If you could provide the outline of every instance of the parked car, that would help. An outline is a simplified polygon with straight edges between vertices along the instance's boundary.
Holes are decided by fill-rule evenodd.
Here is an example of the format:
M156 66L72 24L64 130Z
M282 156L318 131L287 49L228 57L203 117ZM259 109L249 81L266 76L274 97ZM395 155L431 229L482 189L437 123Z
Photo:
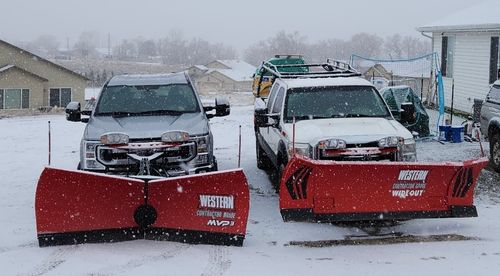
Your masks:
M394 117L411 132L417 132L420 137L425 137L430 135L429 124L429 116L426 111L419 96L415 93L411 87L404 85L398 86L391 86L381 89L380 92L388 105ZM409 121L403 121L400 115L402 108L409 104L414 106L413 107L415 114Z
M142 174L155 175L163 177L192 174L217 170L217 163L213 153L213 141L208 119L214 116L227 116L230 111L229 102L224 98L217 98L215 106L203 107L196 91L187 74L182 73L147 75L125 75L115 76L106 83L98 97L92 110L81 111L79 102L72 102L66 107L67 119L71 121L82 121L87 123L81 142L79 170L131 175ZM205 112L216 109L215 115ZM83 119L82 114L91 116Z
M481 133L489 139L490 145L490 165L495 171L500 172L500 80L497 80L491 87L482 106L480 118L481 118Z

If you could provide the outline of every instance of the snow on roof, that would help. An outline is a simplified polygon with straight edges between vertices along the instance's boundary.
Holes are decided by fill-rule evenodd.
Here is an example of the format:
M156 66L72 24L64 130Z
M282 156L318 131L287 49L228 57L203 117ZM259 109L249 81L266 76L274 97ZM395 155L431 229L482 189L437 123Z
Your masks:
M498 0L487 0L471 6L448 16L442 18L436 21L421 27L417 28L418 31L425 32L445 31L490 30L500 30L500 17L499 8L500 8Z
M14 65L10 64L5 66L1 68L0 67L0 72L3 72L8 70L16 66Z
M239 60L216 60L219 62L223 64L232 69L237 70L248 70L253 69L253 70L257 69L253 66L243 61Z
M383 62L379 64L384 67L387 72L391 73L396 76L405 77L412 77L416 78L423 77L430 77L431 71L431 61L430 59L426 61L421 60L409 61L403 64L396 62Z
M243 61L237 60L216 60L219 62L232 69L212 69L207 72L207 74L215 71L220 73L230 78L235 81L248 81L252 80L252 77L256 69L257 68Z
M370 82L362 78L358 77L338 77L336 78L312 78L286 79L282 79L288 86L288 88L311 87L317 87L340 86L374 86Z
M183 72L178 73L164 74L140 74L136 75L132 74L128 75L119 75L115 76L109 81L108 86L114 86L127 85L131 86L140 85L162 85L178 83L187 83L187 80Z
M204 65L195 65L192 67L194 67L200 70L205 71L209 69Z
M31 76L39 79L43 81L47 81L49 80L41 76L26 70L15 65L9 64L10 65L6 65L0 68L0 74L6 72L11 69L15 68L15 69L19 70L25 74L27 74Z

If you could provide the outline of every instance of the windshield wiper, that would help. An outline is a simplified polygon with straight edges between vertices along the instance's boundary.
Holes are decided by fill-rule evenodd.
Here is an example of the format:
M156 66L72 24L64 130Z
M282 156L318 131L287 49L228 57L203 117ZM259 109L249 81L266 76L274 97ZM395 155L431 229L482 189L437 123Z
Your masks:
M126 117L130 115L130 112L124 112L120 111L118 112L114 111L116 112L101 112L94 114L97 116L108 116L110 115L115 118L124 117Z
M378 117L380 116L372 115L361 114L357 114L353 113L355 114L344 114L343 118L344 117L346 118L359 117Z
M175 110L148 110L150 111L134 112L129 114L137 116L146 115L171 115L178 116L184 113L188 113L187 112Z
M171 115L178 116L184 113L188 113L188 112L173 110L149 110L151 111L132 112L120 111L108 112L104 112L98 113L95 115L102 116L107 116L111 115L112 117L117 118L133 116L137 116L156 115Z

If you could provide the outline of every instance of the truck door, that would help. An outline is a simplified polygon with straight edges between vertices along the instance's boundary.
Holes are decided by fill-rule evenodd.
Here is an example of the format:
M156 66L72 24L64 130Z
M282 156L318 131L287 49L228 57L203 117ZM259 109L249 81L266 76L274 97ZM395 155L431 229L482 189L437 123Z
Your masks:
M280 87L278 90L275 101L274 101L271 112L273 114L280 114L277 125L269 127L269 135L268 142L269 140L269 145L274 153L277 154L278 152L278 147L282 136L281 131L282 131L281 126L282 111L285 97L285 87ZM270 123L274 121L274 119L270 118Z
M278 91L279 86L276 82L272 88L271 91L269 98L267 100L267 113L272 113L272 107ZM259 132L261 135L265 143L269 146L270 146L269 141L270 127L261 127L260 129L259 127ZM271 119L268 118L268 122L271 122Z

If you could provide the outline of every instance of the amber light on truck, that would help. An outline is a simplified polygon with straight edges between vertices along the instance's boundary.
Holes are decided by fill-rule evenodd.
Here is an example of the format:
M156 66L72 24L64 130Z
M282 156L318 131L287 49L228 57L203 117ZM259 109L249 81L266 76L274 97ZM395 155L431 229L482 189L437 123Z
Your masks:
M162 134L161 137L162 142L167 143L172 143L185 142L189 140L189 133L181 131L170 131Z
M129 136L127 134L121 133L105 133L100 137L100 141L102 144L109 145L121 145L128 144L129 140Z

